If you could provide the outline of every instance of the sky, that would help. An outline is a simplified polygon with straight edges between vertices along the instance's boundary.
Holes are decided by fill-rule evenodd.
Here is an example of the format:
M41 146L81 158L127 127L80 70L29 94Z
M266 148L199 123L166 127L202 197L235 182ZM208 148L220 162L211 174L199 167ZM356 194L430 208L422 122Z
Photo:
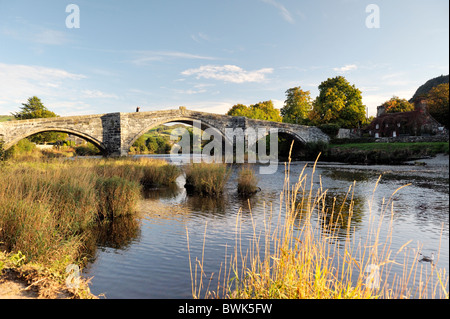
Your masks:
M47 108L62 116L127 112L134 112L138 105L142 111L173 109L184 106L192 110L224 114L236 103L248 105L271 99L278 108L283 107L286 89L299 86L310 92L313 99L319 94L318 87L325 80L341 75L360 90L369 115L375 115L377 106L394 96L410 99L419 86L434 77L449 74L449 0L189 0L120 1L116 0L44 0L40 1L0 0L0 114L6 115L18 111L30 96L38 96Z

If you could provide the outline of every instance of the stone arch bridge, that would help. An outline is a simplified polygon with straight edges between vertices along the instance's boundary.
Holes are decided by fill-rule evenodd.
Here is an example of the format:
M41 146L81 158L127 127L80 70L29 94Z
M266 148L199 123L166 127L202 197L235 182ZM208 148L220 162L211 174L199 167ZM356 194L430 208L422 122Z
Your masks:
M227 138L225 133L227 128L240 128L244 130L248 128L256 129L261 128L275 128L280 133L291 135L297 141L302 143L323 141L328 142L330 138L318 128L292 124L250 119L243 117L236 117L188 110L181 106L179 109L147 112L121 113L112 113L96 115L61 117L4 122L0 123L0 141L3 141L3 148L8 149L22 139L38 133L50 131L65 132L82 138L94 144L102 151L105 156L126 156L130 148L137 139L152 128L161 124L176 122L191 124L195 121L200 121L202 129L211 128L218 131L224 138L226 142L230 142Z

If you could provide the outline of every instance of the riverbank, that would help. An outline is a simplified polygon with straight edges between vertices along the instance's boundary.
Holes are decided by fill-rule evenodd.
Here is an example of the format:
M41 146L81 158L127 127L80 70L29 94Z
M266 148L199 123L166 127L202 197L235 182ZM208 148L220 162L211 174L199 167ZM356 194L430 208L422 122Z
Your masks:
M179 174L178 168L163 161L148 159L101 159L81 160L75 161L50 160L41 162L5 162L0 168L1 179L0 184L0 280L9 279L19 280L36 289L39 298L57 298L61 292L70 298L93 298L86 281L79 279L75 288L67 289L67 278L73 275L80 279L65 267L69 266L78 270L85 266L99 241L106 240L99 230L106 230L114 234L114 227L121 223L132 230L136 204L145 186L167 185L174 181ZM10 291L17 291L16 287L4 283L1 288Z
M419 160L435 157L438 154L449 154L449 142L417 142L411 143L395 142L393 143L354 143L332 144L326 144L307 146L301 153L299 158L305 156L310 160L314 159L318 152L322 152L321 161L346 163L351 164L382 165L397 165Z

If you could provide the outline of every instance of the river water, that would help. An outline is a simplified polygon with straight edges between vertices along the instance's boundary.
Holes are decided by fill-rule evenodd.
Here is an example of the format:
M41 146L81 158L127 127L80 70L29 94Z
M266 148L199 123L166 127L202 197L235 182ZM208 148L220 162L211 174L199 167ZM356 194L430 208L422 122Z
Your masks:
M130 223L126 231L100 242L92 262L84 269L83 276L92 278L90 288L95 295L103 294L107 298L192 298L192 287L190 265L195 269L196 259L203 260L204 271L214 287L214 280L223 269L226 259L233 251L238 232L244 246L254 233L254 227L261 227L270 212L280 212L280 195L285 179L285 164L280 162L277 173L269 175L258 175L260 191L247 200L239 197L236 188L237 166L234 167L223 197L216 200L187 195L184 186L184 176L178 178L176 187L150 190L138 204L140 216L136 223ZM449 271L449 169L448 156L439 155L436 159L422 160L425 165L374 166L352 165L337 163L318 163L314 173L314 188L321 187L327 191L327 198L336 198L336 203L340 204L351 186L354 205L351 228L341 231L353 237L364 236L375 218L380 216L392 194L392 218L392 231L390 247L394 255L404 244L409 243L401 251L411 259L416 257L419 250L426 255L435 254L435 267ZM290 168L290 178L294 183L306 165L304 173L310 178L313 174L312 162L292 162ZM421 263L420 270L430 274L432 265L428 263ZM388 232L389 225L382 225L381 236ZM393 266L391 272L401 271L401 266ZM239 231L235 228L239 219Z

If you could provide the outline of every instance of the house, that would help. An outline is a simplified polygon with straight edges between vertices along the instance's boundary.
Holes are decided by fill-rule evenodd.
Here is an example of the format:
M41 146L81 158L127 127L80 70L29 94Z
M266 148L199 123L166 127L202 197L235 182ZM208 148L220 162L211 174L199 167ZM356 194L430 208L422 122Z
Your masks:
M378 107L377 112L377 117L366 127L365 131L369 133L369 135L376 138L387 137L412 136L421 136L441 134L445 133L445 128L430 115L427 110L427 102L425 98L417 98L414 104L415 109L414 111L393 113L386 113L383 106Z

